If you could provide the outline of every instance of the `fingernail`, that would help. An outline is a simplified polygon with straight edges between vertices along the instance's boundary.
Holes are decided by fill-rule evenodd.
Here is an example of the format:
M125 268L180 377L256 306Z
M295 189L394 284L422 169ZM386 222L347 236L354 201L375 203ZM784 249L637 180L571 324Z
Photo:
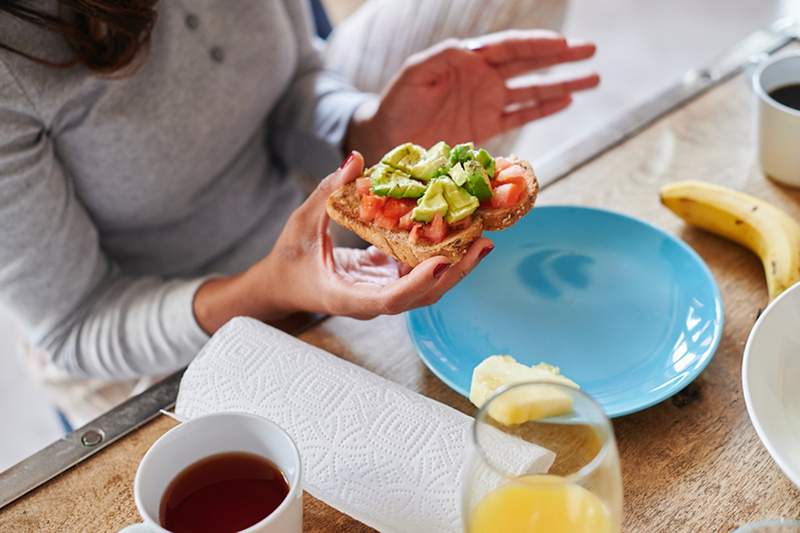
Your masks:
M434 279L439 279L450 266L450 264L448 263L439 263L435 268L433 272L433 275Z
M487 256L494 248L495 247L491 245L486 247L479 253L479 260L480 260Z
M346 158L343 161L339 167L339 170L343 169L353 158L354 156L353 152L350 152Z

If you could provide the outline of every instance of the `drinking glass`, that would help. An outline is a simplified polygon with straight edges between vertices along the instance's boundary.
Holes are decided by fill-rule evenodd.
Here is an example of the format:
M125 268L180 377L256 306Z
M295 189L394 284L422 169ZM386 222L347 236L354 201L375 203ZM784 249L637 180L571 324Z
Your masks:
M612 426L601 407L585 393L567 386L548 382L524 382L501 389L480 408L473 425L472 442L462 476L462 519L467 533L562 533L617 533L621 530L622 510L622 485L618 453ZM517 423L508 416L530 420ZM498 418L510 423L504 424Z

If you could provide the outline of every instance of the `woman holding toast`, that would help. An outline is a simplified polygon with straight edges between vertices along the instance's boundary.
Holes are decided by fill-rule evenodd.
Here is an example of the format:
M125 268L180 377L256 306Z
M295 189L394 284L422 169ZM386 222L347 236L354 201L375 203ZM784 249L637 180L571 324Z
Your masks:
M431 254L409 268L387 252L386 242L365 250L334 247L325 205L334 192L359 179L394 147L409 143L427 149L444 140L449 150L469 141L477 144L460 159L447 156L426 181L402 169L428 159L425 150L387 167L380 179L398 196L397 180L409 178L424 190L416 198L385 196L383 205L421 205L426 193L432 210L419 209L406 234L417 233L416 245L436 247L432 223L454 235L466 228L465 219L436 207L456 189L428 192L433 182L444 183L455 166L465 170L461 191L479 174L491 192L520 181L503 182L498 168L509 163L493 157L491 170L476 164L481 141L568 107L572 93L596 86L597 75L509 87L509 79L542 68L592 57L595 48L544 30L507 31L467 40L449 40L409 57L380 95L362 93L323 66L313 40L308 6L301 0L258 2L119 0L8 0L0 5L0 302L22 321L31 343L48 364L71 376L121 379L160 374L185 366L209 337L232 316L247 315L269 323L303 311L368 318L431 304L472 270L493 246L478 230L461 239L452 255ZM289 170L324 178L306 199ZM486 220L495 200L487 196L472 210L469 221ZM518 192L520 203L536 193L533 184ZM361 197L381 199L371 186Z

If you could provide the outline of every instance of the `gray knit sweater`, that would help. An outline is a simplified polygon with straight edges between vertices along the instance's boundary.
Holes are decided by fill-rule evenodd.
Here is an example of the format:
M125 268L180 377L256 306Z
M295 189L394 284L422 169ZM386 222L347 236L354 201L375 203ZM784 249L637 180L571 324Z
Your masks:
M259 259L270 249L291 210L302 200L299 187L285 176L289 167L320 178L336 167L341 157L341 143L353 111L366 97L322 69L313 41L306 0L160 0L158 22L144 64L130 78L104 79L79 68L57 71L0 50L0 301L22 320L33 343L49 352L54 363L76 375L126 377L163 373L186 365L207 339L193 317L192 298L204 274L240 271ZM71 57L63 39L0 14L0 39L36 55L56 60Z

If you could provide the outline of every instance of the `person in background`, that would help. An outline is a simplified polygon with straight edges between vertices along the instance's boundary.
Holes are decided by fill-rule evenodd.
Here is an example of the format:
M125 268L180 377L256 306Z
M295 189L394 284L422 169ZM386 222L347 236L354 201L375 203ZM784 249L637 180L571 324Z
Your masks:
M451 144L471 140L478 143L568 107L573 92L597 86L598 75L579 76L553 83L530 83L509 88L508 79L538 69L591 57L596 49L592 43L572 42L554 32L516 30L463 40L449 39L429 47L408 45L409 57L387 59L381 75L362 83L378 66L368 33L418 33L444 37L452 13L428 1L430 31L417 26L356 28L355 22L335 31L327 52L329 63L379 94L361 91L324 63L314 39L309 6L305 0L242 1L130 0L6 0L0 4L0 304L11 309L25 327L32 357L46 381L97 379L100 383L159 375L184 367L212 334L230 318L242 315L272 323L299 311L369 318L433 303L473 268L493 248L489 239L478 239L460 263L433 258L408 271L378 250L335 247L331 241L324 206L327 196L396 144L409 141L428 146L441 139ZM84 421L120 397L112 394L86 408L66 409L76 422ZM324 179L306 199L292 172ZM378 0L362 12L380 18ZM355 68L357 56L372 61L365 70ZM469 13L480 16L475 0Z

